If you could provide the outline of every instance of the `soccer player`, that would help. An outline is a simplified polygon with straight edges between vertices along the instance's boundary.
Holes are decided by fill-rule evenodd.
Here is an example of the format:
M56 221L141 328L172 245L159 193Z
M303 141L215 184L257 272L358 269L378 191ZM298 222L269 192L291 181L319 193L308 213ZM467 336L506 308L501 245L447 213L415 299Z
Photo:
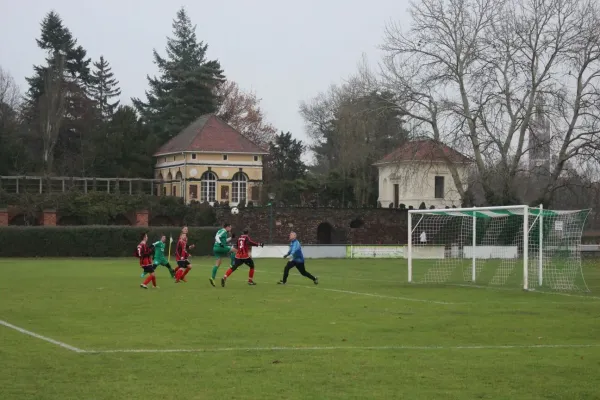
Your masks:
M318 283L318 278L309 273L305 268L305 262L303 254L300 243L297 239L297 236L295 232L291 232L289 236L290 243L290 247L288 253L282 257L286 258L291 255L291 259L284 268L284 272L283 279L277 283L280 284L286 284L289 272L292 268L296 267L300 273L302 275L312 280L316 286Z
M216 278L217 271L221 264L223 258L230 257L230 254L233 250L229 243L232 239L227 237L231 231L231 224L225 223L221 229L219 229L215 236L215 241L213 247L213 252L216 259L215 264L213 267L211 277L209 280L212 286L216 286L214 281Z
M153 244L154 248L153 266L154 265L156 269L160 265L164 266L168 269L171 276L173 279L175 276L175 271L173 270L164 253L166 240L166 236L161 234L161 239Z
M237 240L237 243L234 264L226 272L221 281L221 286L224 287L227 279L237 268L243 264L249 265L250 271L249 269L248 285L256 285L253 279L255 270L255 266L253 260L250 255L249 252L252 246L264 246L264 244L253 241L248 234L247 228Z
M140 260L140 266L148 275L141 285L139 286L144 289L148 289L148 285L151 281L154 288L158 288L156 284L156 280L154 272L154 268L151 256L152 256L152 250L147 244L148 237L146 233L142 233L141 240L137 247L137 255Z
M176 252L175 252L178 269L175 275L175 283L179 283L181 281L186 282L185 277L189 272L191 270L192 266L188 259L190 255L187 249L193 249L194 245L187 246L187 234L181 234L176 247Z
M187 226L183 226L181 231L180 236L181 238L181 235L185 235L186 237L188 236L188 232L189 230ZM188 243L186 250L188 251L194 248L196 246L194 245L189 245ZM174 270L175 275L177 275L177 271L180 269L179 265L177 265Z

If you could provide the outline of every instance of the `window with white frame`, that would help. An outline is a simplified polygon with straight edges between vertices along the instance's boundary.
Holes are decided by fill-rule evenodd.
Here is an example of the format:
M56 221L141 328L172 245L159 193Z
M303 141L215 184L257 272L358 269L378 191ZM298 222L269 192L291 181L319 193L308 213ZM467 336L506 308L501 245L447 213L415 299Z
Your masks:
M247 195L247 178L245 174L240 171L233 176L232 181L232 202L237 203L245 202Z
M200 202L214 202L216 199L216 195L217 177L213 172L207 171L201 177L201 195Z

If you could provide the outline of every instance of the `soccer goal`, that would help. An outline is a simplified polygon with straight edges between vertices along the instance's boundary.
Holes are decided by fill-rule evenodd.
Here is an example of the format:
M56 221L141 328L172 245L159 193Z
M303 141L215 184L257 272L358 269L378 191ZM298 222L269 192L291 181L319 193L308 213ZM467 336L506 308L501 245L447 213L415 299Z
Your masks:
M416 210L408 211L408 282L420 283L520 287L527 290L589 291L582 272L581 257L581 240L584 224L590 210L570 210L566 211L546 210L542 207L514 206L494 207Z

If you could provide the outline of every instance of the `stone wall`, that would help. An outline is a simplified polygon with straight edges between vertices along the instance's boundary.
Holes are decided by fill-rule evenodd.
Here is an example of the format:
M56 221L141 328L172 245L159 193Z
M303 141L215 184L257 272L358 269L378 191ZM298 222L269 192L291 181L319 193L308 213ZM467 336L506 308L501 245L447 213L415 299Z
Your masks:
M407 244L407 211L396 209L355 209L274 207L272 211L272 243L286 243L290 231L296 231L302 243L309 244ZM270 218L271 211L268 207L254 208L241 208L238 215L231 215L229 210L221 208L216 209L218 223L230 222L233 226L234 232L239 233L246 227L250 230L252 238L269 244Z

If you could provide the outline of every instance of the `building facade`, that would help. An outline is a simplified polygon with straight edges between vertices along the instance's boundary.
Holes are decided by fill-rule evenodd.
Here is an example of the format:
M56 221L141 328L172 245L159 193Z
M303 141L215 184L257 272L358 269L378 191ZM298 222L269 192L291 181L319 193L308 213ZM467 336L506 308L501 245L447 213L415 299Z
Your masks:
M472 162L468 157L445 145L429 139L408 142L398 148L375 164L378 168L379 190L378 200L382 207L397 207L401 204L407 207L419 208L422 202L428 207L442 208L455 206L459 208L462 202L460 193L455 184L448 163L450 163L457 170L461 183L466 186L470 166Z
M215 202L229 202L232 206L251 201L256 204L260 202L260 190L263 180L263 159L268 153L213 114L209 114L201 117L160 148L156 153L155 178L161 181L159 194L182 197L187 204L194 201L214 203Z

